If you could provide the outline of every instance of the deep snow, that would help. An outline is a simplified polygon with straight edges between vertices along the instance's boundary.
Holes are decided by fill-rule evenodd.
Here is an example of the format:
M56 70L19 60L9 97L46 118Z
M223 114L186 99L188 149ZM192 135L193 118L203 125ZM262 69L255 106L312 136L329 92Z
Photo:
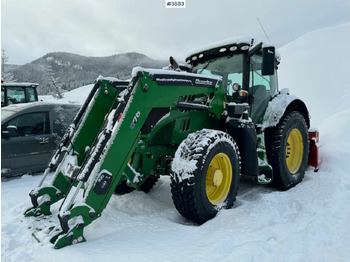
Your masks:
M267 186L257 185L249 181L242 181L236 203L232 209L220 211L215 218L200 226L195 225L187 221L178 214L171 200L169 177L163 177L154 189L149 193L135 192L122 196L113 196L102 216L85 229L86 243L55 250L48 244L39 244L31 236L29 219L24 218L22 214L31 203L28 194L38 183L41 176L28 176L3 182L1 195L2 231L1 255L2 261L178 261L336 261L350 261L350 208L350 179L347 162L350 157L350 143L347 137L350 126L350 81L348 77L348 54L347 49L350 45L350 22L340 26L312 32L279 49L281 56L279 89L289 88L291 92L306 101L312 115L312 125L320 130L322 166L317 174L309 169L302 183L285 192L274 190ZM74 96L68 99L77 100L81 99ZM81 94L81 90L75 90L76 94Z

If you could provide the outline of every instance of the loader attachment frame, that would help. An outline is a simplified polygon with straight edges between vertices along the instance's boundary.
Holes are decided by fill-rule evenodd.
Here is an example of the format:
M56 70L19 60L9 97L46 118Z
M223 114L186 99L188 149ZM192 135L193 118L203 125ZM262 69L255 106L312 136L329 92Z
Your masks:
M154 166L169 154L173 155L178 145L189 133L209 126L216 129L220 128L220 121L224 108L223 104L225 92L221 82L218 78L205 77L194 74L176 75L167 70L158 70L148 71L140 68L126 88L122 90L114 87L112 81L100 80L96 84L90 99L77 120L78 128L72 127L68 136L67 142L62 144L44 176L49 172L56 162L57 158L61 158L51 182L47 185L41 182L39 186L30 193L33 207L25 212L25 216L51 215L50 206L63 198L58 215L60 225L49 230L50 241L58 248L85 241L83 234L83 229L101 215L109 201L117 185L123 180L127 179L130 185L138 188L150 174L155 172ZM156 108L168 108L170 116L162 120L164 124L158 125L148 133L144 123L149 121L151 111ZM171 131L170 138L171 145L159 145L151 138L162 133L162 128L167 128ZM144 158L142 166L135 162L134 165L128 163L133 154ZM191 119L192 114L201 114L200 121L193 121L190 128L182 123ZM147 147L141 146L144 141L154 146Z

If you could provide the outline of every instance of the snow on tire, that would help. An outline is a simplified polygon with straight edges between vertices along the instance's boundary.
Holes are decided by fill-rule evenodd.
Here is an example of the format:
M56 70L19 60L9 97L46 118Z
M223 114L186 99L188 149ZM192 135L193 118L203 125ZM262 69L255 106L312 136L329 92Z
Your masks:
M231 208L235 201L237 195L240 172L240 155L237 145L227 133L214 130L204 129L191 134L182 142L177 150L172 164L171 191L174 204L179 213L190 220L201 224L214 217L220 208Z

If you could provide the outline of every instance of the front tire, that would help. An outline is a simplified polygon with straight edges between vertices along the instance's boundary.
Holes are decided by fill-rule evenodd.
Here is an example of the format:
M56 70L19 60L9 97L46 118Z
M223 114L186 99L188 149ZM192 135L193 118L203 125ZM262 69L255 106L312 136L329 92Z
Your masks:
M174 205L181 215L194 222L201 224L214 217L221 208L231 208L234 204L238 189L240 170L240 156L238 148L232 138L224 132L204 129L189 135L180 145L176 153L172 164L171 189Z
M307 167L309 148L308 134L306 122L302 114L296 111L290 111L284 115L277 126L266 130L265 136L266 140L266 144L267 158L273 169L273 178L272 185L277 188L284 190L286 190L301 182L304 177Z

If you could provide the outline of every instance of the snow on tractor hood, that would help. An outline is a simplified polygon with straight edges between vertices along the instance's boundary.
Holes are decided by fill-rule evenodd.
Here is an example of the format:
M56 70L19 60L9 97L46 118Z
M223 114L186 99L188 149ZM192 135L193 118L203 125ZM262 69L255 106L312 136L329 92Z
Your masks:
M137 75L137 73L140 72L148 72L150 76L151 75L162 75L160 74L167 75L180 75L196 77L200 76L200 77L204 76L204 75L200 75L195 73L189 73L185 71L179 71L167 69L155 69L139 67L138 65L138 67L134 67L132 70L132 77L138 76ZM211 76L205 75L205 77L206 78L210 78L214 80L220 80L223 78L220 76Z

